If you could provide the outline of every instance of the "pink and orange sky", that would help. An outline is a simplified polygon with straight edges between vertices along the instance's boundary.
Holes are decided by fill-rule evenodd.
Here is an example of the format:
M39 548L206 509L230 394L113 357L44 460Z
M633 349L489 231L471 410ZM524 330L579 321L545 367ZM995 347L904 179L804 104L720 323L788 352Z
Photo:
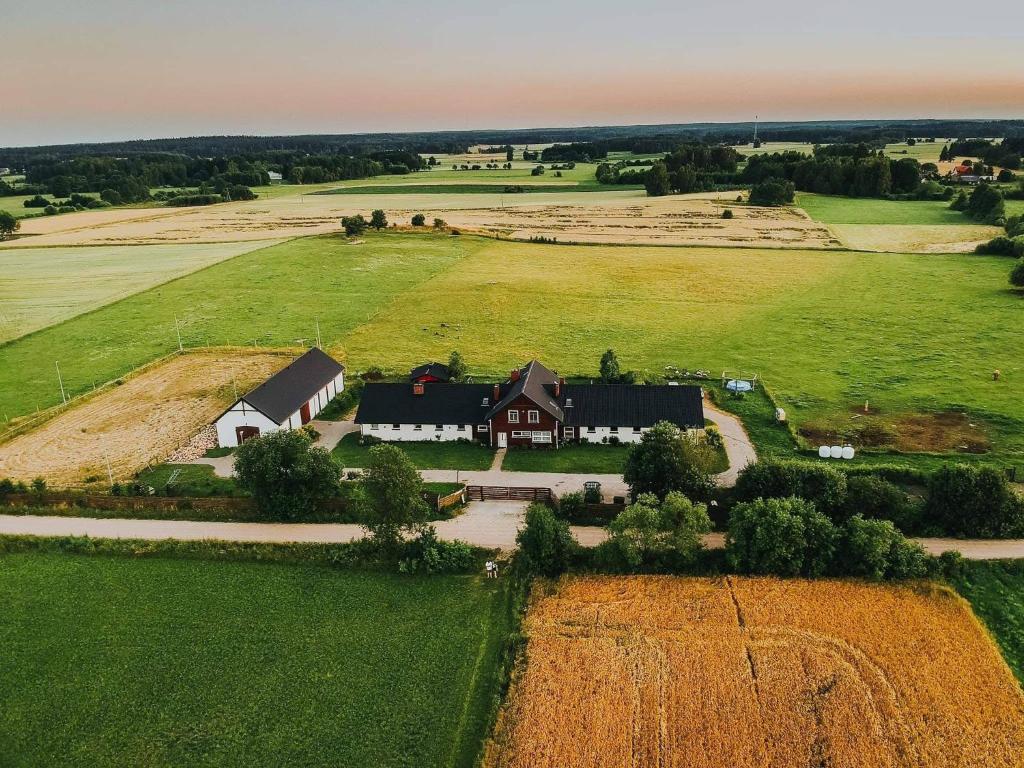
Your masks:
M290 134L715 121L877 118L1024 117L1024 14L1018 0L994 0L967 14L963 3L865 0L852 4L801 0L699 2L657 0L523 1L502 6L465 0L348 2L312 0L272 3L261 0L181 0L161 4L119 0L49 0L45 3L17 3L5 8L0 49L0 146L210 134Z

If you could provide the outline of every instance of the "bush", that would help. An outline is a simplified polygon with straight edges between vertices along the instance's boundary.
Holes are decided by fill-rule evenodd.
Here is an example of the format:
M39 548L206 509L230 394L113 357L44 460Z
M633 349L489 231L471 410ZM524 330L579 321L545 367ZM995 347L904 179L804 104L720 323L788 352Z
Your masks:
M1011 271L1009 277L1009 282L1016 287L1024 288L1024 258L1021 258Z
M661 504L653 494L642 494L633 505L626 507L609 525L610 535L605 555L614 554L609 562L617 562L628 569L662 572L691 568L696 562L703 548L702 536L713 528L705 505L693 503L682 494L672 491Z
M560 497L558 504L558 513L561 518L571 522L581 519L583 515L586 503L582 492L577 491L564 494Z
M545 576L557 576L567 569L578 546L572 536L567 523L557 518L551 509L541 503L533 503L527 509L525 519L526 525L518 534L516 539L522 561L527 569Z
M461 541L446 542L438 539L434 526L427 526L417 537L403 543L399 568L402 573L424 573L429 574L452 573L464 573L470 571L477 561L472 547Z
M848 476L847 481L846 497L841 507L842 517L851 518L857 515L871 519L889 520L905 533L911 534L917 531L920 525L920 510L901 489L892 483L874 476Z
M412 216L411 223L414 226L424 226L425 222L425 216L422 214L416 214Z
M982 254L1008 256L1018 258L1024 257L1024 236L1010 237L1000 235L987 242L977 245L975 249L975 253Z
M795 185L790 181L786 181L774 178L770 178L752 186L749 197L749 204L760 206L779 206L793 202L795 195Z
M282 430L244 441L236 450L235 472L239 486L251 494L260 513L268 519L300 520L314 513L317 502L337 494L340 480L340 468L327 451L312 446L312 439L304 431Z
M396 548L403 532L414 530L427 521L428 509L422 498L423 485L421 476L405 452L395 445L385 443L377 445L369 449L367 466L362 485L363 496L357 501L367 528L384 548Z
M724 209L722 216L723 219L733 219L734 217L733 211L730 209Z
M51 205L50 201L38 194L28 199L23 202L23 207L28 208L45 208Z
M641 436L641 441L630 446L625 463L624 478L634 499L645 493L651 493L663 500L669 492L678 491L690 498L700 501L708 500L714 488L714 482L709 470L715 460L713 453L706 445L697 443L673 424L664 421L656 424Z
M740 472L735 489L736 498L742 501L752 501L759 498L783 498L794 496L813 502L819 510L830 516L838 515L846 496L847 488L847 479L844 473L828 465L803 462L771 460L762 460L749 465Z
M929 484L929 497L924 511L929 522L934 521L949 535L970 537L1008 537L1024 535L1024 501L1012 491L1004 475L994 468L962 465L945 465L934 473Z
M724 446L723 438L720 431L716 425L710 425L706 427L704 435L705 443L711 448L715 450L721 450Z
M346 235L351 237L360 235L364 233L368 225L365 219L360 213L354 216L342 217L341 223Z
M432 226L436 230L443 230L447 228L447 223L444 219L438 218L434 218Z
M726 556L731 567L741 573L820 577L829 572L841 535L830 519L816 509L813 503L796 497L762 499L738 504L731 510L726 538Z
M384 210L380 209L374 209L371 214L370 226L371 226L378 231L387 226L387 218Z
M833 568L837 574L857 576L874 580L916 578L925 576L928 569L928 557L921 547L906 540L890 521L884 520L868 520L856 514L844 524L842 545Z

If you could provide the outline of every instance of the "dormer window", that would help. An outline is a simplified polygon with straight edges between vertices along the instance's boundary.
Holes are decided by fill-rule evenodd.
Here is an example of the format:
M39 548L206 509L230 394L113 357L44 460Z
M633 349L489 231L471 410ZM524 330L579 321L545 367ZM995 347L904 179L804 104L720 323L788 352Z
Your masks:
M565 407L572 407L573 403L572 398L566 398L565 405Z
M485 396L482 400L482 406L488 406L489 404L489 398Z

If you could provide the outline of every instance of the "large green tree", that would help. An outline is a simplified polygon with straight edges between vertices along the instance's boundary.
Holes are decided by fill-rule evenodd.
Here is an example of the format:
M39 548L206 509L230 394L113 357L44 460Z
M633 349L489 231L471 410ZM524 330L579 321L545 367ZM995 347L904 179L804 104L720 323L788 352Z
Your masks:
M452 350L448 362L448 366L451 377L453 381L460 382L464 380L467 374L468 370L467 366L460 352L456 350Z
M641 441L630 446L624 469L624 478L630 489L632 498L637 499L642 494L650 493L660 499L665 499L668 494L674 491L681 492L689 498L703 501L710 497L715 484L709 470L715 458L713 452L704 444L686 434L675 425L663 420L642 435Z
M15 218L9 211L0 211L0 240L4 240L20 228L20 221Z
M616 354L613 349L608 349L602 355L600 362L600 377L603 383L615 383L620 379L621 373L620 365Z
M819 577L828 573L841 536L835 525L810 502L796 497L763 499L738 504L731 510L726 538L726 554L731 567L742 573Z
M340 477L340 468L327 451L312 445L312 439L306 432L299 430L282 430L245 441L235 452L235 473L239 486L251 493L260 513L268 519L299 520L309 516L315 511L317 503L337 494Z
M671 186L668 171L664 163L659 161L655 163L647 172L644 177L644 186L649 196L664 196L669 194L671 190Z
M375 230L379 230L387 226L388 224L385 211L381 209L374 209L371 214L370 224Z
M382 444L372 447L369 451L368 464L362 481L362 497L360 504L365 527L369 530L376 540L386 547L396 547L404 532L414 532L426 522L429 510L422 497L423 485L421 476L405 452L395 445Z
M551 509L541 503L534 503L528 507L525 517L525 525L519 532L516 539L522 561L528 569L545 576L555 576L567 570L574 552L578 546L571 534L568 523L558 518Z

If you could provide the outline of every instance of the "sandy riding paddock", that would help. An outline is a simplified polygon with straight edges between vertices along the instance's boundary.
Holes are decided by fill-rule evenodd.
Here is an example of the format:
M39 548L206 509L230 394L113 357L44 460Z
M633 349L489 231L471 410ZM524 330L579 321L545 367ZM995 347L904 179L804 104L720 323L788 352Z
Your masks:
M143 372L55 416L36 429L0 445L0 476L27 481L40 476L57 486L82 484L89 478L107 479L107 460L116 479L126 478L149 462L161 460L201 426L214 418L233 401L235 391L242 393L288 363L291 357L272 353L249 353L239 350L211 351L184 354Z

